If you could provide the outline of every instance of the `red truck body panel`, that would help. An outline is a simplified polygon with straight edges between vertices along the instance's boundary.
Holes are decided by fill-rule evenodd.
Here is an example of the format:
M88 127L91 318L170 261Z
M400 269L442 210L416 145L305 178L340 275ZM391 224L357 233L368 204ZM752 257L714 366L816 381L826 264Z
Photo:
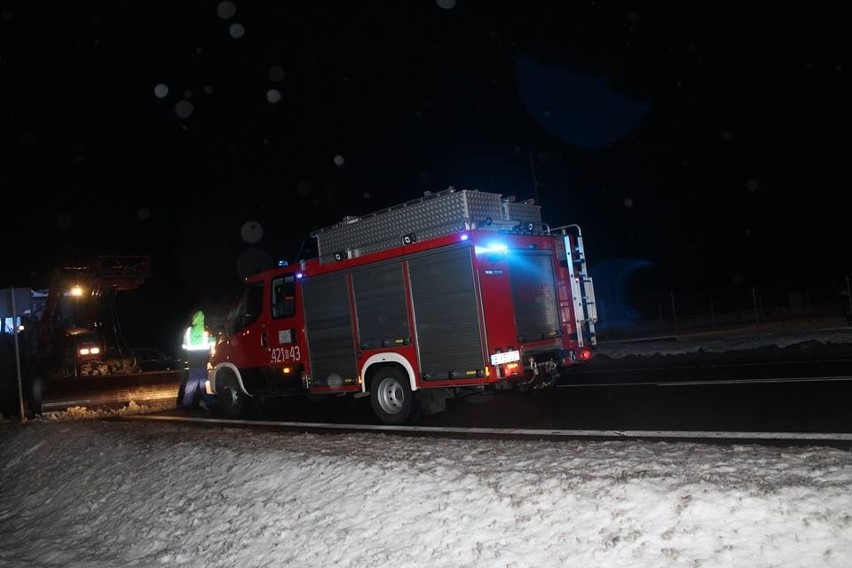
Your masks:
M499 195L474 192L460 196L448 194L429 200L416 217L409 211L389 211L372 219L345 220L341 230L357 229L352 246L329 253L322 250L317 258L268 270L246 279L244 295L229 318L228 329L214 351L209 382L211 392L227 391L229 399L297 394L369 393L379 418L387 423L402 420L393 410L406 405L413 392L432 390L443 394L492 387L547 384L565 368L590 357L595 342L592 280L586 276L579 229L555 231L533 221L524 226L510 219L463 220L461 224L446 219L443 227L422 220L447 205L505 204ZM407 214L422 230L401 234L395 224ZM346 244L335 231L315 233L336 245ZM374 236L398 236L377 244ZM436 228L444 234L420 238Z

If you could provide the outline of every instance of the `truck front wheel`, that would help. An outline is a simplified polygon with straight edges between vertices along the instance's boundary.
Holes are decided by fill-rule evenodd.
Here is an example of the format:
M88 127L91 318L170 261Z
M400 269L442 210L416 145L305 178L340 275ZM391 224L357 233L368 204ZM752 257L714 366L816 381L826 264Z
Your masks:
M216 407L219 413L224 417L233 419L238 418L243 414L246 404L246 395L241 390L236 376L231 372L225 372L217 384Z
M404 423L411 417L414 404L414 398L408 378L398 369L391 367L387 367L380 369L372 382L370 392L371 405L375 415L383 423L396 425Z

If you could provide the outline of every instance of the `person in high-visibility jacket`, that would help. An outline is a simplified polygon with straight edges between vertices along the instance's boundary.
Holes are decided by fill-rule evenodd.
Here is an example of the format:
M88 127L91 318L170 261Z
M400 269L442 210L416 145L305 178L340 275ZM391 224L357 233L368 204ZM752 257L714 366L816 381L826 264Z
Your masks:
M181 400L181 406L188 408L200 407L210 409L213 403L212 397L206 393L205 384L210 353L214 343L205 325L205 317L203 311L199 309L193 312L191 318L191 325L185 330L182 347L186 352L189 367Z

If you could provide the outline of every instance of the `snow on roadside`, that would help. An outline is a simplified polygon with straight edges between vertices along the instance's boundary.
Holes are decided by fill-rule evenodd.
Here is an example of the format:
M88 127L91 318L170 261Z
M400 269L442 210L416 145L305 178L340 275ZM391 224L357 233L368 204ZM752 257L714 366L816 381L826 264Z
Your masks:
M596 348L595 355L619 358L630 356L679 355L703 352L708 353L721 353L730 351L745 350L771 346L782 348L811 341L827 344L849 344L852 348L852 327L844 327L805 331L761 334L740 334L728 336L698 335L644 340L600 342Z

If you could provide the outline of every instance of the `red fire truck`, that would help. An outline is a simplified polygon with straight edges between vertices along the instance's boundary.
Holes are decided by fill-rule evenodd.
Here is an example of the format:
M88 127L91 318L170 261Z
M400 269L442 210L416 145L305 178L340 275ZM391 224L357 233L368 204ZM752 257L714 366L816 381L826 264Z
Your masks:
M212 355L207 385L223 415L237 417L249 401L260 403L270 397L298 395L369 396L375 416L384 424L401 424L446 408L446 398L490 390L539 388L550 385L564 368L590 359L595 345L596 313L592 280L587 272L581 233L577 224L552 228L541 221L540 206L530 200L522 202L494 193L450 188L364 216L344 218L340 223L313 232L318 252L316 258L270 269L247 278L241 298L231 313Z

